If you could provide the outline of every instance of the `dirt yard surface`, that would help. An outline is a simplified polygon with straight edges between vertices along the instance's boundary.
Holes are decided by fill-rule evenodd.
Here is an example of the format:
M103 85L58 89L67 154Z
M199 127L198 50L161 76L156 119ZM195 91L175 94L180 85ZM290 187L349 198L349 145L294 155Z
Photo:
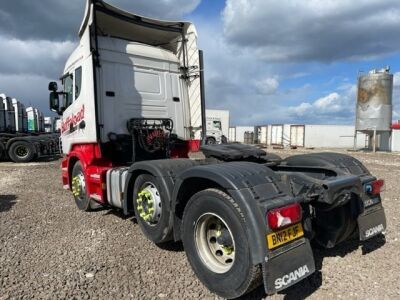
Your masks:
M48 299L65 298L88 299L215 299L216 297L203 286L192 272L181 245L171 244L160 248L145 239L133 217L126 218L117 211L105 210L89 213L82 212L77 209L70 192L63 190L60 178L59 161L25 164L0 163L0 299L22 299L39 298ZM314 249L315 258L318 271L307 279L288 289L267 299L299 299L303 298L318 299L344 298L349 299L400 299L400 293L400 154L350 153L364 163L375 176L386 179L386 191L383 196L388 225L386 237L375 239L362 245L356 240L351 240L331 250ZM247 299L266 299L262 286L249 295ZM302 150L270 151L283 156L307 152Z

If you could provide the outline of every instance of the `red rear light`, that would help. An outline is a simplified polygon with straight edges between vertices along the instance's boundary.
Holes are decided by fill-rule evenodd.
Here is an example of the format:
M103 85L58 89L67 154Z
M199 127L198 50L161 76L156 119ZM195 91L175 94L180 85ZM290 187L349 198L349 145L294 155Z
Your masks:
M371 193L372 195L376 195L384 191L384 180L380 179L378 180L374 180L376 181L371 182L371 186L372 188Z
M302 218L302 213L300 204L296 203L290 205L274 209L273 209L267 213L267 221L270 228L274 230L277 229L284 227L288 225L293 224L299 222Z

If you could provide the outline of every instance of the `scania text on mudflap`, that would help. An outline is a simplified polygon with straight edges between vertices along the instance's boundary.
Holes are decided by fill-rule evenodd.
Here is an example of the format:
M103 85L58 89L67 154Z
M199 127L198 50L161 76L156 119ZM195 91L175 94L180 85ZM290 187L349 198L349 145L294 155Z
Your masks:
M362 241L383 233L386 227L385 216L380 195L384 183L371 175L361 162L347 155L332 153L320 153L292 156L285 159L250 146L236 144L202 145L201 149L206 158L201 160L188 159L189 152L199 150L201 142L206 140L206 127L202 52L197 47L197 34L194 25L188 22L161 21L140 16L121 10L100 0L88 0L85 15L79 32L80 44L68 59L61 79L64 90L58 91L56 82L49 83L51 109L61 115L62 167L62 177L64 188L71 190L78 208L87 212L96 206L115 207L127 215L134 214L144 235L155 243L182 241L189 262L196 275L209 290L224 298L235 298L247 293L263 283L267 294L273 294L294 284L313 274L315 266L310 240L330 248L357 234Z

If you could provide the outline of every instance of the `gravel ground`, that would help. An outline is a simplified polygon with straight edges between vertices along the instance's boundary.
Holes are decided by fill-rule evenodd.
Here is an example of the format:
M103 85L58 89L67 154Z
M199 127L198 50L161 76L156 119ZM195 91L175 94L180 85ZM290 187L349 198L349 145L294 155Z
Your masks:
M117 211L105 210L89 213L78 211L69 192L63 190L60 177L59 161L24 164L0 163L0 299L27 298L54 298L145 299L215 299L216 297L203 287L191 270L181 244L169 244L162 249L146 240L132 217L126 218ZM315 299L345 298L364 299L400 298L400 265L398 261L400 254L400 206L399 201L400 185L397 181L400 174L400 154L349 153L362 160L374 175L386 179L386 191L384 195L388 227L385 239L376 239L362 245L355 240L346 242L333 250L315 249L315 258L318 270L315 274L291 288L269 298L274 299L306 298ZM252 299L262 299L266 297L261 287L245 298ZM283 156L306 151L300 150L273 150Z

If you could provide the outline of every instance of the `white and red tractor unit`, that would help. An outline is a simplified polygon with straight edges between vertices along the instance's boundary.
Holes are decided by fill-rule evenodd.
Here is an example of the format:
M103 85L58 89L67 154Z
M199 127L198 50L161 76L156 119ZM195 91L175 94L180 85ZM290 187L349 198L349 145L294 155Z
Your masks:
M121 10L100 0L88 0L84 19L79 31L80 42L67 61L61 78L63 89L58 91L56 82L50 82L50 108L61 115L62 165L63 187L71 190L78 208L86 211L98 206L111 207L122 210L127 216L134 213L143 232L152 242L182 241L193 271L208 289L222 297L231 298L239 297L263 283L267 294L273 294L300 281L313 273L315 269L311 240L330 248L355 235L363 241L381 234L387 227L380 194L384 182L376 178L357 160L347 155L332 153L320 153L292 156L285 159L252 147L237 144L201 145L205 159L195 160L187 158L190 151L198 151L206 129L202 52L198 50L196 29L192 23L154 20Z

